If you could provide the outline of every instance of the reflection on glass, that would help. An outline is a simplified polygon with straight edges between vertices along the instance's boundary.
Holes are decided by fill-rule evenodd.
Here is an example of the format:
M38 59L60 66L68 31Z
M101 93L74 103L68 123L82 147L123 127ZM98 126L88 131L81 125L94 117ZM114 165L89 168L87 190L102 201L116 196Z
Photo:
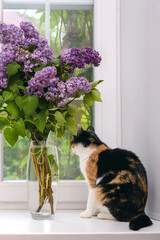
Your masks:
M81 11L73 10L75 11L63 10L50 10L50 25L51 40L50 44L53 49L54 55L59 55L62 49L75 47L76 48L83 48L85 45L92 48L93 42L93 11ZM20 138L16 145L13 149L4 141L4 180L15 179L26 179L26 168L29 143L27 139ZM71 134L66 133L64 137L60 140L56 139L57 144L59 153L60 171L60 179L81 179L83 178L80 172L79 167L79 160L77 156L73 156L70 146ZM19 26L20 22L24 20L31 21L37 28L40 32L41 36L45 37L45 14L44 10L32 10L34 9L26 10L23 9L19 10L4 10L4 21L8 24L14 24ZM76 101L72 102L79 110L79 111L76 117L76 121L82 124L83 128L86 129L88 125L93 125L93 108L87 107L83 105L81 99ZM76 76L82 76L86 77L89 81L93 81L93 70L91 66L87 68L82 70L78 68L75 72Z

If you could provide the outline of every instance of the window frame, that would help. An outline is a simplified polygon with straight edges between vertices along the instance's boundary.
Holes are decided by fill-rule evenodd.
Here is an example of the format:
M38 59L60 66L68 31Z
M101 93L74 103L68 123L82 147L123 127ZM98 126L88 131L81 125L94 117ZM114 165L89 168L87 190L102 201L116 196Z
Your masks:
M99 68L94 69L94 80L104 79L105 80L99 87L103 99L103 103L95 103L95 129L100 138L111 147L121 147L121 100L120 77L120 0L62 0L56 1L50 0L46 0L45 11L49 13L50 6L48 5L57 2L63 4L78 4L94 4L94 48L99 51L102 57L102 62ZM0 134L0 209L28 209L27 194L27 184L26 180L10 181L3 180L3 138ZM88 192L87 185L85 180L59 180L58 209L83 209L85 208ZM0 0L0 21L2 18L3 1ZM46 37L49 38L49 34L46 28ZM46 15L47 27L49 22ZM7 2L11 2L11 0L3 0ZM39 0L39 2L45 2L43 0ZM38 1L32 1L32 3L38 2ZM15 3L21 2L17 0Z

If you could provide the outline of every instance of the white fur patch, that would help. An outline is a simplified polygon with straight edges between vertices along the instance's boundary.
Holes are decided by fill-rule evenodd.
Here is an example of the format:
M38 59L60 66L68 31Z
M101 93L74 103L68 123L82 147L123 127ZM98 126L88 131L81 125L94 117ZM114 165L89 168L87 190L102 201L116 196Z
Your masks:
M106 175L105 173L103 176L96 179L96 184L97 186Z
M90 156L96 149L91 148L89 147L85 147L80 143L76 145L72 148L73 153L79 156L80 160L80 167L81 171L83 174L86 180L87 180L85 168L86 168L87 159L88 160Z

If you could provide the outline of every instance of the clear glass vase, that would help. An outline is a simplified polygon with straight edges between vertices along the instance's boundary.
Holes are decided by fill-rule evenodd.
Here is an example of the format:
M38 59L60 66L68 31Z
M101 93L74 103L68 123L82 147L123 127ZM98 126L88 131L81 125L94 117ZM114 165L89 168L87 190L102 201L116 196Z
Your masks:
M53 141L48 140L46 141L32 141L29 150L28 162L27 167L27 177L28 197L29 209L31 213L33 219L52 219L54 215L56 209L58 189L59 171L59 167L57 149Z

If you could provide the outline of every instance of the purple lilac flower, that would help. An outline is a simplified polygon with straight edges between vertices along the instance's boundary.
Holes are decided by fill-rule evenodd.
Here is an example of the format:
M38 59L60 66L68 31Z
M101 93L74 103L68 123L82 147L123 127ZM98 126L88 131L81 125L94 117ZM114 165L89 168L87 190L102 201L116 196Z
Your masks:
M71 65L71 68L69 69L69 73L73 73L75 68L77 67L80 68L84 68L85 64L85 62L80 49L74 48L70 48L72 49L66 49L61 51L61 63L63 67L66 63Z
M15 45L8 44L4 45L8 47L5 47L3 45L2 52L0 54L0 87L5 89L7 88L8 80L7 68L8 64L9 64L15 61L15 52L16 52L18 47Z
M84 47L82 51L83 56L86 64L92 64L96 67L100 65L101 59L101 58L98 52L94 50L94 52L91 48L87 47Z
M39 42L38 39L32 38L26 38L23 40L23 44L22 45L25 50L27 48L31 45L36 46L37 47Z
M68 97L66 88L66 84L62 81L57 81L56 86L54 82L51 87L49 87L47 91L44 95L44 96L47 101L54 102L55 100L55 105L57 105L59 107L64 107L66 105Z
M60 81L57 85L57 86L59 93L59 98L61 99L65 99L67 96L66 84L62 81Z
M90 92L90 91L92 87L88 80L83 77L71 77L70 79L66 81L66 86L68 94L69 97L74 96L76 92L80 91L81 89L84 92Z
M35 29L31 22L27 21L23 21L20 23L20 27L23 31L25 39L26 38L30 38L39 39L39 33L37 29Z
M1 88L7 89L5 88L7 88L8 80L8 79L3 76L2 80L1 78L0 80L0 84Z
M5 44L11 43L12 44L21 45L23 41L23 31L18 27L12 24L8 25L4 24L6 23L0 22L0 43Z
M76 48L66 49L61 51L61 62L62 66L65 66L65 64L69 64L71 67L68 71L69 73L73 73L76 67L77 68L84 68L85 64L92 64L95 66L99 66L101 59L101 58L98 52L94 50L94 52L91 48L87 47L84 47L82 51L81 50Z
M27 92L32 95L33 94L39 97L40 97L44 96L45 92L45 89L50 88L48 87L56 85L59 80L59 79L55 77L57 73L57 69L54 67L49 67L51 66L43 68L41 71L37 71L32 79L31 78L28 82Z
M48 90L44 95L45 99L48 101L53 101L57 99L58 95L58 93L59 93L57 88L55 87L49 87Z

